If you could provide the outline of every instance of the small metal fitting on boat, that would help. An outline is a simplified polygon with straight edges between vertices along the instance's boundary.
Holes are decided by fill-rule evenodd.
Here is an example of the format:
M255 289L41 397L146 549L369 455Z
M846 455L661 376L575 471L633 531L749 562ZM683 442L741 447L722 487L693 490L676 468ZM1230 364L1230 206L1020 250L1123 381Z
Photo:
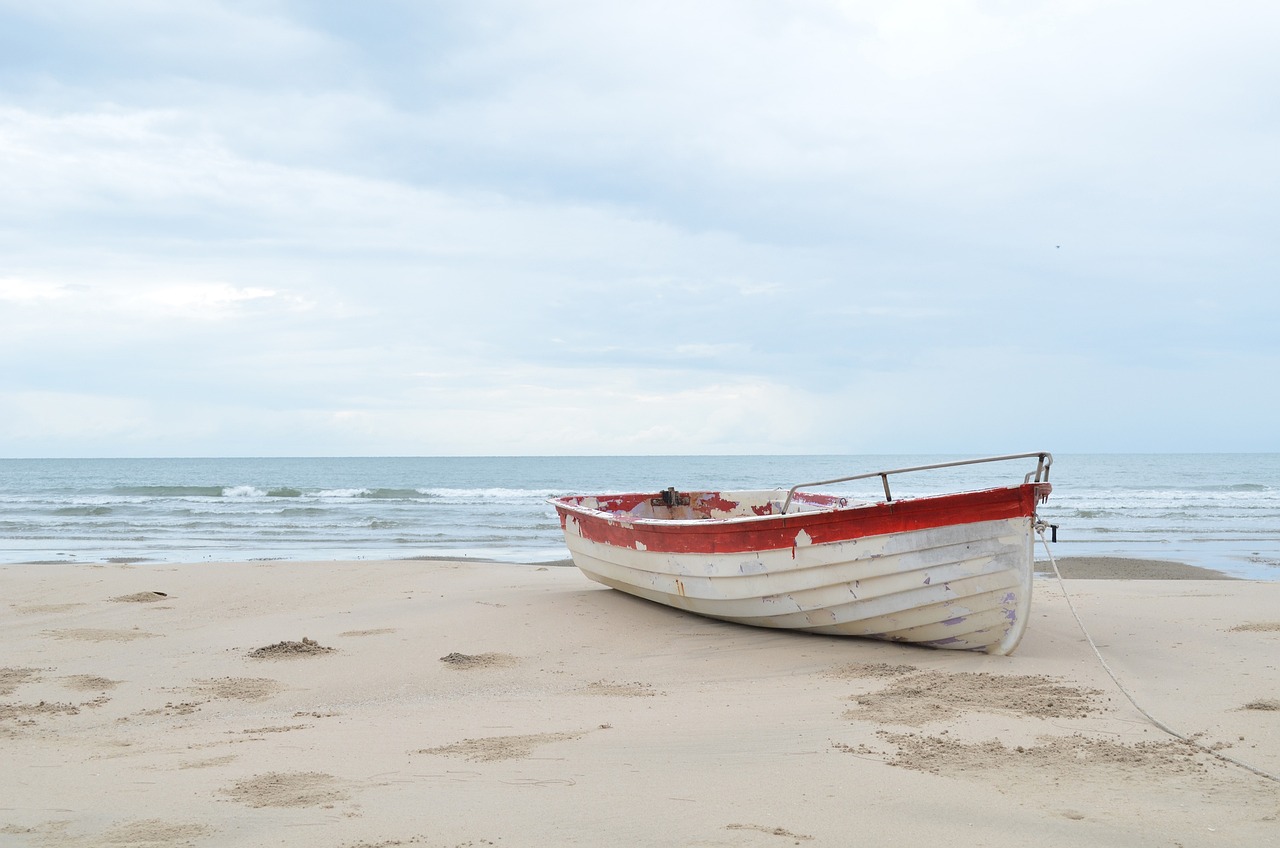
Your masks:
M1041 520L1036 519L1035 528L1036 532L1040 533L1043 539L1043 533L1047 528L1051 533L1050 541L1056 543L1057 541L1057 532L1059 525L1055 524L1049 524Z
M686 506L690 505L690 499L689 495L680 495L673 486L667 489L662 491L661 496L651 499L651 505L656 506L664 505L668 507L682 506Z

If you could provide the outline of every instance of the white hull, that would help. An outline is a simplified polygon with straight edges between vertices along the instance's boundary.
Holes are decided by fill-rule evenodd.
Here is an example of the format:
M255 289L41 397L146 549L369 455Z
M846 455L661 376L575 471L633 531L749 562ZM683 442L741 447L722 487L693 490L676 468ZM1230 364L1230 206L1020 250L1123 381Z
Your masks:
M822 544L798 545L792 548L732 553L661 553L591 541L574 532L578 522L566 521L565 539L577 565L591 579L630 594L709 617L757 626L911 642L936 647L1007 654L1016 648L1027 623L1031 598L1033 519L1022 517L931 528Z

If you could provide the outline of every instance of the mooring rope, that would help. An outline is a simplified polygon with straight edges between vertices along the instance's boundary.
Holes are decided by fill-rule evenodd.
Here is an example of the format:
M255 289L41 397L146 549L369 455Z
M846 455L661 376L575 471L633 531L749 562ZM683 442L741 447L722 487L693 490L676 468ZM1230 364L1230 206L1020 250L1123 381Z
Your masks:
M1177 731L1154 716L1137 702L1104 658L1085 626L1075 607L1044 534L1043 526L1038 525L1036 529L1068 606L1079 628L1101 665L1120 691L1137 710L1158 728L1172 736L1216 758L1244 769L1271 781L1280 782L1280 776L1266 771L1207 747L1195 739Z

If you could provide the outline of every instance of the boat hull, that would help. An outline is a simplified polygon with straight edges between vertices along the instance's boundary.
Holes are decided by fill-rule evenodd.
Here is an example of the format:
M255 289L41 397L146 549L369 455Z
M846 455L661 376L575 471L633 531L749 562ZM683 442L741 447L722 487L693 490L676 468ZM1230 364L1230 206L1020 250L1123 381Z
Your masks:
M999 489L885 503L846 506L814 500L806 511L788 515L771 514L678 520L635 516L640 506L623 511L629 500L556 499L567 545L577 566L591 579L630 594L708 617L750 625L836 635L867 637L943 648L1007 654L1015 649L1025 630L1031 603L1035 504L1049 493L1047 483L1027 484ZM732 504L730 494L710 493Z

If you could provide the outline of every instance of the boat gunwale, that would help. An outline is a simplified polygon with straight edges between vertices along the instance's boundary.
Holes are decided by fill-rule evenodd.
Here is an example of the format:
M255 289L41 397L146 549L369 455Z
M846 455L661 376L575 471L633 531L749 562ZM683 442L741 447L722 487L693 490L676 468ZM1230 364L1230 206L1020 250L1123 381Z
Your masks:
M1034 521L1036 505L1049 495L1051 485L1043 482L1017 484L967 492L934 495L824 510L718 519L667 519L638 517L581 506L559 499L551 500L559 512L562 530L615 547L645 550L654 553L749 553L753 551L781 550L843 542L899 532L1003 518L1019 518ZM633 498L649 496L638 493L627 493ZM577 528L569 529L571 519Z
M642 525L648 528L709 528L741 523L764 523L775 521L783 525L804 523L808 519L835 515L841 517L856 512L895 508L911 504L985 494L1000 491L1023 490L1030 486L1036 489L1036 502L1043 502L1051 484L1041 483L1023 483L972 490L896 498L892 500L860 501L828 507L816 507L795 512L719 517L670 519L654 517L636 516L621 510L612 511L584 506L569 502L576 499L635 498L641 500L660 497L661 493L628 492L562 496L546 499L557 510L605 521L622 526ZM727 494L743 494L761 492L785 492L779 489L743 490L692 490L688 493L721 496ZM795 492L797 496L818 494L810 492ZM817 495L824 498L832 496Z

